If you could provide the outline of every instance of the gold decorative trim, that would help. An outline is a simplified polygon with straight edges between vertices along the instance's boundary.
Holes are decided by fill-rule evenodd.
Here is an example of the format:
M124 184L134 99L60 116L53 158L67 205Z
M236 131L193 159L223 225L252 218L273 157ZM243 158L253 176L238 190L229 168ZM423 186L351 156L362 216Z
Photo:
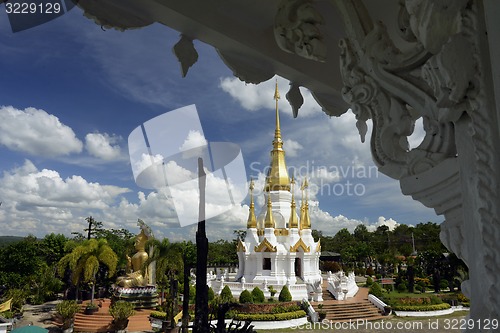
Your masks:
M290 246L290 252L297 252L299 248L302 248L303 252L308 253L310 252L310 247L306 245L302 239L301 237L294 246Z
M254 247L255 252L277 252L276 246L274 246L266 239L268 238L264 238L264 239L259 245Z
M246 248L244 243L243 243L240 238L238 241L237 248L237 252L246 252Z
M289 234L289 230L285 228L278 228L274 230L274 234L277 236L288 236Z
M257 232L258 237L259 236L263 236L265 232L265 230L263 229L258 229Z
M318 241L315 252L321 252L321 247L320 240L318 240Z

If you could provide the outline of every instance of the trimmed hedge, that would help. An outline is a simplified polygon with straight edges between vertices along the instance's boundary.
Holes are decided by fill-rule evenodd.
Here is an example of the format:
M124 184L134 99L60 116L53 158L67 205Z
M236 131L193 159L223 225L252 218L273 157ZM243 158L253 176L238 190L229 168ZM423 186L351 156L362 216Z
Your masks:
M150 313L150 317L159 319L163 320L167 320L167 316L166 312L157 311L153 311Z
M239 302L243 304L248 303L252 303L253 301L253 297L251 293L247 290L245 290L240 294L239 298Z
M220 296L222 302L224 303L228 303L233 301L233 295L228 285L226 285L222 290Z
M307 313L303 310L298 310L298 311L282 313L260 314L238 313L234 315L233 319L241 321L245 321L249 320L254 321L278 321L295 319L305 317Z
M212 301L215 297L215 295L214 290L210 287L208 290L208 301Z
M283 286L281 290L278 298L280 302L287 302L292 301L292 296L290 292L288 287L286 286L287 285Z
M256 303L262 303L265 301L265 297L263 292L259 287L255 287L252 291L251 293L253 298L253 301Z
M370 287L369 290L369 294L373 294L375 296L379 298L383 297L383 294L382 289L378 283L374 282Z
M399 311L436 311L449 309L451 306L447 303L441 303L443 304L431 305L398 305L392 306L392 310Z

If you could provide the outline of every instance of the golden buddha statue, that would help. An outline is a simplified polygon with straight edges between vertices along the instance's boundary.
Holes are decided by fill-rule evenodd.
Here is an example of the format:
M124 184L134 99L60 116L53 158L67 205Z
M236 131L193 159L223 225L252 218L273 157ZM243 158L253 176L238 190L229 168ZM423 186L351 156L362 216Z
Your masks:
M131 258L127 256L128 262L127 271L131 272L124 276L118 277L116 283L118 286L127 288L145 286L149 283L147 277L142 275L142 269L144 264L147 260L149 256L145 250L145 245L149 237L142 225L140 234L136 236L135 244L135 248L137 251ZM146 270L146 275L147 275L147 268Z

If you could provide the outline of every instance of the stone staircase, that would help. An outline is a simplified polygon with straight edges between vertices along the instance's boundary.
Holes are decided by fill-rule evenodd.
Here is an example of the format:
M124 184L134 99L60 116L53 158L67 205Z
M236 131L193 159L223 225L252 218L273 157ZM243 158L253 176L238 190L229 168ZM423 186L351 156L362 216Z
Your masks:
M94 302L101 304L101 306L98 311L90 315L84 313L86 302L82 305L80 312L75 315L74 328L75 332L103 333L111 330L113 318L109 313L109 307L112 302L108 299L96 300ZM127 329L128 332L132 332L153 331L148 317L152 310L146 309L142 309L140 310L136 310L134 316L130 317Z
M336 300L327 290L325 284L323 287L323 302L313 302L312 304L316 311L319 311L318 305L323 303L323 310L326 311L326 320L334 322L342 322L354 320L376 320L386 318L382 315L381 311L370 302L368 300L368 288L360 288L355 297L345 300Z

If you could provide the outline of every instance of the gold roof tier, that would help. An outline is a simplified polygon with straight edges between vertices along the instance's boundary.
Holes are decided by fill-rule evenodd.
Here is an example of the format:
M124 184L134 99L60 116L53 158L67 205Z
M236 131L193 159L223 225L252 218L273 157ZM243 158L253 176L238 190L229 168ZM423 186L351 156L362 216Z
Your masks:
M290 182L285 161L285 152L283 149L283 141L281 137L278 103L280 97L278 89L277 80L274 97L276 104L276 125L275 134L273 142L273 149L270 154L271 156L271 164L267 175L265 192L282 190L290 191Z

